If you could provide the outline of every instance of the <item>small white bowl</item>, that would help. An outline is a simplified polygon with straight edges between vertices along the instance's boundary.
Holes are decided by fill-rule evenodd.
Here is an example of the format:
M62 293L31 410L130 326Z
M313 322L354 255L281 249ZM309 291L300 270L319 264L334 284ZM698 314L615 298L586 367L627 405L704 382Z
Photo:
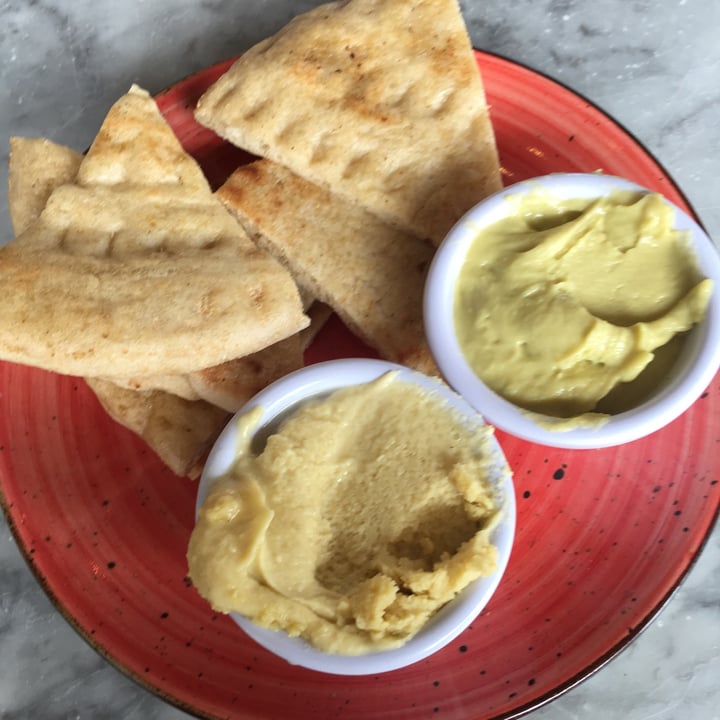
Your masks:
M647 401L632 409L613 415L601 426L554 430L536 423L528 412L498 395L482 382L467 362L456 337L454 319L455 286L469 248L481 229L508 216L512 205L505 198L539 189L561 199L602 197L615 191L628 190L648 193L652 191L620 178L596 173L591 174L559 173L527 180L508 187L484 200L465 214L451 230L437 251L427 277L424 300L425 328L432 354L448 383L482 414L491 425L523 439L548 446L577 449L609 447L641 438L661 428L682 414L704 391L720 367L720 259L717 249L703 230L690 216L666 200L675 212L675 227L690 232L690 241L701 273L713 280L714 286L706 317L690 331L681 353L668 376ZM547 418L549 424L558 418Z
M506 460L497 442L493 440L492 480L502 503L502 516L491 537L498 550L498 569L490 576L476 580L446 606L415 636L400 648L356 656L333 655L320 651L301 639L289 637L286 633L262 628L237 613L231 613L231 617L250 637L270 651L293 664L328 673L343 675L377 674L403 667L423 659L442 648L460 634L477 616L487 603L497 587L509 559L515 531L515 499L512 481L506 469ZM275 430L280 422L306 401L343 387L369 382L390 371L398 371L400 380L416 384L445 399L465 417L471 426L483 425L484 421L472 407L440 381L391 363L372 359L349 359L330 361L309 366L288 375L267 387L246 404L232 419L217 440L207 460L199 485L196 506L196 515L215 481L230 469L235 456L238 418L256 406L263 407L263 418L253 435L267 436Z

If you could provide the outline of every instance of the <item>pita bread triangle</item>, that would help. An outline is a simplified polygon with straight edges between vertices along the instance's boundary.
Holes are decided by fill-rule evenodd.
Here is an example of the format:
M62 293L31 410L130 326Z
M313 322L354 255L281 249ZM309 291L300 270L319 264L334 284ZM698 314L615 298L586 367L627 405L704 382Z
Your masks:
M211 446L231 416L227 412L207 402L185 400L174 395L160 391L136 391L123 388L99 378L85 378L87 382L108 414L115 420L141 437L176 475L196 479L201 473L204 461Z
M85 378L106 411L119 423L140 435L174 473L196 477L201 470L205 454L228 418L228 412L234 412L263 387L284 374L302 366L302 350L306 344L305 334L318 328L311 325L303 331L249 356L184 375L168 375L118 379ZM19 234L37 220L49 196L56 187L74 181L83 156L71 149L42 138L10 137L10 145L8 210L15 230ZM322 307L316 302L317 307L307 309L311 316Z
M85 378L105 410L114 420L138 434L176 475L195 478L199 476L207 452L229 417L226 411L200 400L192 402L167 392L155 391L133 391L101 378ZM18 233L36 221L53 189L74 180L83 156L68 148L44 139L14 138L10 138L9 185L8 208L12 223ZM187 376L177 375L167 377L189 384Z
M254 352L293 334L307 325L296 286L289 273L265 252L259 251L211 192L198 166L184 151L147 92L135 87L111 108L96 140L78 169L77 182L59 187L52 192L39 219L14 241L0 249L0 277L6 297L0 321L0 358L63 373L86 376L122 376L191 372Z
M289 167L293 172L360 205L391 224L438 243L461 215L485 196L501 188L497 153L482 82L457 0L344 0L320 6L293 19L285 28L247 51L199 100L195 118L235 145Z
M384 223L376 217L294 174L287 168L263 159L237 169L216 192L260 246L265 248L285 264L302 285L311 289L314 296L331 306L346 325L384 358L430 374L439 374L426 341L423 322L422 305L425 276L435 249L428 243Z

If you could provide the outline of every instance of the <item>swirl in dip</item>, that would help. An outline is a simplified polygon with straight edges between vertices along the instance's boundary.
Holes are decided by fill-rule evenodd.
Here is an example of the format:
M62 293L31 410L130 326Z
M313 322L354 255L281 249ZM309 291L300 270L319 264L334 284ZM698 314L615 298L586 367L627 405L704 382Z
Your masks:
M561 200L539 190L520 196L508 196L509 210L507 217L478 232L461 269L456 290L454 320L460 346L473 371L496 393L534 414L571 420L547 425L556 429L592 424L640 403L674 364L685 332L704 317L712 289L712 281L701 276L685 232L674 229L674 210L657 194L618 192L596 199Z
M241 440L232 469L215 483L201 509L188 549L189 573L197 590L220 612L237 611L259 625L303 638L328 653L354 655L397 647L417 633L433 615L475 579L492 574L497 569L497 552L489 536L499 517L502 501L488 478L491 456L492 429L480 423L470 423L438 395L389 373L372 382L340 389L321 399L308 402L284 421L259 454L252 452L250 438L261 411L259 407L239 419Z

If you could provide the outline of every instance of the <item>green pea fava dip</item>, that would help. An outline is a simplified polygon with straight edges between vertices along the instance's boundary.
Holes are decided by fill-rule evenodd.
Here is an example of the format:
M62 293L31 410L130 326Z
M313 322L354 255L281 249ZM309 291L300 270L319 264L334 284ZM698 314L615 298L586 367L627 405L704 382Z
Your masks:
M498 394L533 414L569 419L572 426L588 425L640 403L670 369L681 348L684 334L704 317L712 290L712 281L700 275L686 232L674 229L674 210L659 195L618 192L597 199L557 200L537 190L526 195L508 197L513 211L508 217L480 231L470 248L457 283L454 312L455 326L462 352L479 378Z

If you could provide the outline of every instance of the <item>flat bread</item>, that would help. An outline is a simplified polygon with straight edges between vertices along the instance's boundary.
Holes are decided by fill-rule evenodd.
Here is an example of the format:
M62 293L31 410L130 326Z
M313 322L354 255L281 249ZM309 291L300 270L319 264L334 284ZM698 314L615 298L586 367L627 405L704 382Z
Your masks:
M15 236L19 235L37 220L45 206L52 191L59 186L73 181L84 156L69 148L41 138L10 137L10 146L8 185L8 205Z
M266 160L260 160L237 169L216 193L236 216L257 243L275 255L320 300L332 307L345 324L384 358L432 374L439 374L425 339L422 311L424 281L434 250L430 244L384 223L374 216L294 174L286 168Z
M252 355L237 359L224 364L196 372L188 376L192 388L204 399L231 412L236 412L258 392L272 382L289 373L299 369L303 366L303 355L300 335L296 334Z
M140 407L147 408L152 398L163 396L148 391L162 391L192 401L203 399L234 413L261 388L285 374L303 366L302 353L329 315L332 310L301 291L300 296L308 306L306 310L310 323L302 332L251 355L184 375L159 375L118 378L99 378L105 382L95 384L101 401L116 408L114 416L121 424L125 424L116 402L102 396L110 389L109 382L127 390L143 391L137 401ZM74 181L82 158L81 154L45 139L35 139L12 137L9 170L15 192L9 195L10 216L19 233L37 219L52 191L57 187ZM129 395L122 394L123 406L134 413Z
M114 105L77 173L76 182L55 188L38 220L0 251L0 279L6 296L0 320L0 358L73 375L121 377L192 372L255 352L303 329L308 323L294 282L288 272L267 253L257 248L213 195L195 161L186 154L147 92L135 87Z
M49 197L56 188L75 181L84 155L72 149L43 138L29 138L13 136L10 140L8 191L8 205L10 218L16 235L20 234L38 219ZM113 378L108 380L128 389L144 389L163 390L191 400L200 399L183 375L158 375L141 378Z
M252 47L199 99L195 118L235 145L289 167L295 173L365 207L375 215L418 236L440 242L459 217L482 198L501 188L497 151L482 82L457 0L343 0L320 6L297 17L275 35Z
M189 380L190 374L159 374L143 376L123 377L103 377L102 379L129 390L148 391L160 391L170 393L187 400L198 400L202 398L193 388Z
M298 286L303 307L310 323L303 330L258 352L211 367L180 375L159 375L125 378L105 378L122 387L138 390L163 390L188 400L203 399L234 413L262 388L286 374L303 367L303 353L323 326L332 312L331 308L313 298L309 292Z
M95 393L106 412L118 422L136 433L153 449L164 463L178 476L199 477L206 455L220 432L229 420L230 415L224 410L204 401L188 401L168 393L148 391L144 392L125 389L99 378L85 378L88 384Z
M191 402L165 392L135 392L103 379L91 379L87 382L106 411L119 423L137 433L158 455L169 468L179 476L198 477L207 452L229 417L226 412L205 402ZM75 179L82 156L71 149L44 139L11 138L11 151L9 163L10 186L14 189L8 195L8 206L11 222L18 233L36 221L52 191L57 187ZM170 376L166 383L184 381L191 392L189 384L183 376Z

